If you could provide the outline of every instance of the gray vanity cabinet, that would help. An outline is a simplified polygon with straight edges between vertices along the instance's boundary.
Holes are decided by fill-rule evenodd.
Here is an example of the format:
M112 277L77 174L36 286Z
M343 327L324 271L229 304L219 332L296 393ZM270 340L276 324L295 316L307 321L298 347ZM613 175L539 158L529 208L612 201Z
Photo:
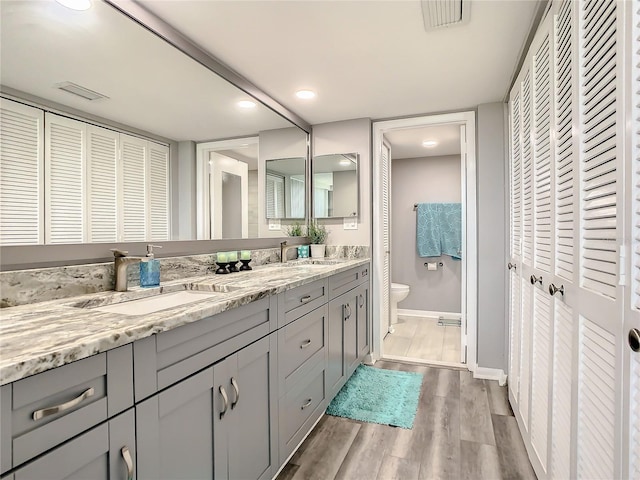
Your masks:
M214 394L214 479L261 480L271 479L277 462L277 401L275 377L277 373L276 334L272 334L246 347L214 366L215 389Z
M14 480L32 480L36 479L59 480L78 480L95 479L126 480L136 478L136 466L134 410L131 409L123 413L60 446L13 472L13 476L5 477Z
M370 287L368 283L365 283L356 289L357 313L357 338L358 358L361 362L370 352L370 344L371 334L369 318L369 297Z
M138 404L136 408L136 420L138 444L138 467L140 479L231 479L254 480L271 478L276 456L272 449L276 434L274 422L276 411L273 387L275 348L274 336L268 336L248 346L227 358Z
M356 367L358 363L357 340L357 304L355 292L349 292L338 297L329 302L328 358L327 377L327 386L329 390L327 396L330 400L337 394Z

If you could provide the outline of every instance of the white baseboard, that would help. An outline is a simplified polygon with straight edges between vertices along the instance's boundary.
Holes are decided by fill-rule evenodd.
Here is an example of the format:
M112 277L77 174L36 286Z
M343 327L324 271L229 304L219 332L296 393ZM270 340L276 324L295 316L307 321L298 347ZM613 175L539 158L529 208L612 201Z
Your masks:
M475 366L473 373L474 378L481 379L497 380L500 386L505 386L507 379L507 375L503 370L484 367Z
M437 318L441 316L450 319L461 319L461 314L459 313L448 312L428 311L423 310L403 309L398 309L397 311L398 315L413 317L433 317Z

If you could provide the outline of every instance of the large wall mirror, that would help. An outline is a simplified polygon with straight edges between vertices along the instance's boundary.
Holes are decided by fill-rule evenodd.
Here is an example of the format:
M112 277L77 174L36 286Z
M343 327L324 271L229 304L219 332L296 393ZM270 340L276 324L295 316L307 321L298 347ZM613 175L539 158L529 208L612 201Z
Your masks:
M313 176L313 217L318 218L331 218L358 217L358 193L359 189L358 178L358 153L341 153L334 154L314 156L312 164Z
M258 205L262 205L266 159L277 158L307 158L309 126L291 113L291 121L246 93L251 88L238 88L190 56L129 17L109 3L95 0L87 11L73 11L54 1L3 1L0 11L0 81L3 139L27 124L35 133L30 142L20 139L2 149L3 182L18 164L30 178L20 195L3 196L0 211L0 236L3 245L26 245L96 243L262 237L266 215L258 215ZM56 144L71 137L74 142L56 150ZM15 211L28 212L17 219Z

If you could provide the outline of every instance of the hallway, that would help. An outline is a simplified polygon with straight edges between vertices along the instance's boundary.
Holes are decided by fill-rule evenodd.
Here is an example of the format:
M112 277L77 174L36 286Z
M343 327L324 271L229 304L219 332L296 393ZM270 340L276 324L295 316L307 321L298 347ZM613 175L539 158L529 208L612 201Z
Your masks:
M377 479L381 480L444 479L536 479L529 461L512 412L508 404L506 387L501 387L494 381L473 379L470 372L383 361L378 361L376 367L395 370L414 371L424 374L421 395L413 430L408 430L382 425L366 423L325 415L280 474L278 480L301 479L327 480L332 479Z

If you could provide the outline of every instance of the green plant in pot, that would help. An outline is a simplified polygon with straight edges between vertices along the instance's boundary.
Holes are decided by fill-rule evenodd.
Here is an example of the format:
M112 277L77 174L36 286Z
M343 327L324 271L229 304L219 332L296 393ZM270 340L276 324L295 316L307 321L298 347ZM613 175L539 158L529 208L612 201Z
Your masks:
M287 226L287 228L286 232L288 236L295 237L299 237L304 236L304 228L302 224L297 221L292 224Z
M323 258L325 254L326 247L325 242L328 236L328 232L325 225L319 224L316 220L312 220L309 225L308 230L308 236L311 242L311 256L314 258Z

